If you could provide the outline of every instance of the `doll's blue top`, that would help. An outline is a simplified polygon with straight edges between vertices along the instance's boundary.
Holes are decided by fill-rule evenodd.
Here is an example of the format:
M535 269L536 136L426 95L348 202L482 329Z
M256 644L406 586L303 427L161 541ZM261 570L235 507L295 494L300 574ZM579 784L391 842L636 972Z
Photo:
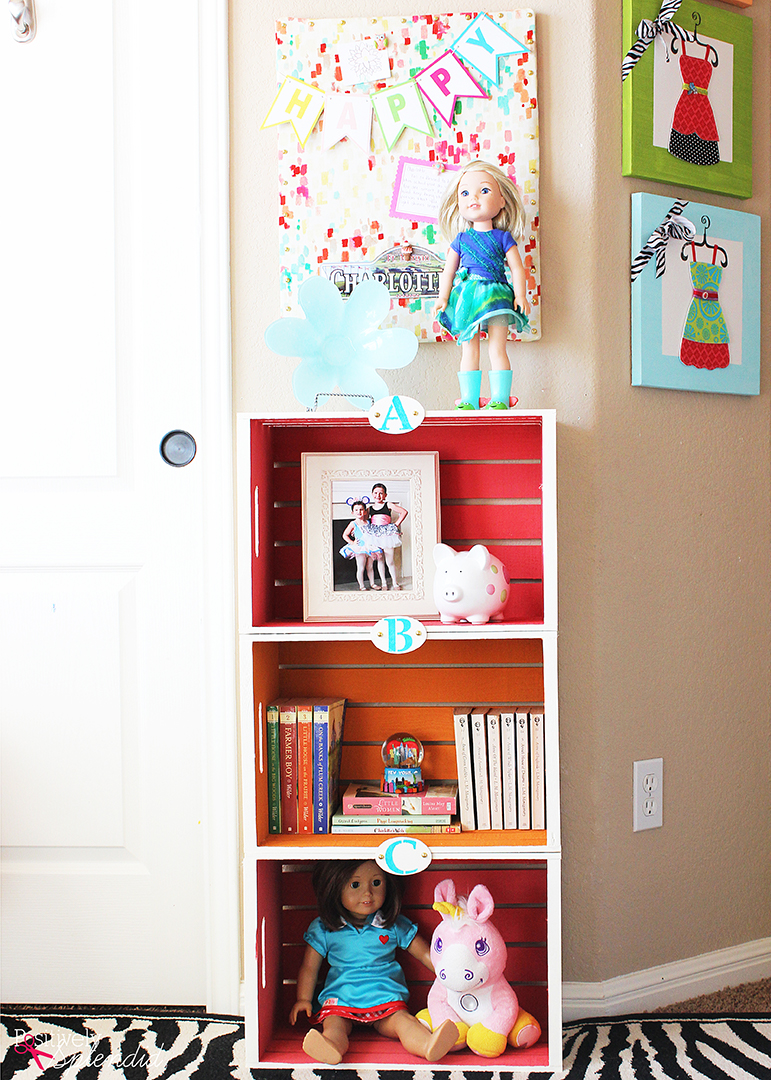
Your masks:
M450 246L459 256L459 269L466 269L469 274L489 281L506 282L506 265L505 256L509 249L518 245L508 231L493 228L485 231L465 230L457 234Z
M417 925L400 915L391 927L384 927L378 913L368 917L361 929L346 923L338 930L328 931L318 917L313 921L304 935L304 940L314 949L328 960L330 967L323 991L319 995L320 1002L344 1005L354 1008L368 1008L394 1001L407 1001L409 993L403 971L395 958L396 948L407 949L417 933Z

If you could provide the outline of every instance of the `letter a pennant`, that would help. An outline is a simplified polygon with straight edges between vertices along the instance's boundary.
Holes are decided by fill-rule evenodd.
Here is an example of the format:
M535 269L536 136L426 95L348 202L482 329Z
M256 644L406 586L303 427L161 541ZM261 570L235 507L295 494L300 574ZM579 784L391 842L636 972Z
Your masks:
M453 124L453 116L457 97L461 96L481 98L488 98L487 94L464 67L452 51L449 50L415 76L415 80L423 94L450 128Z
M261 125L261 129L287 122L291 123L300 144L304 146L324 107L325 97L324 92L291 76L287 76L281 86L266 116Z
M371 148L372 106L369 96L345 93L327 93L326 98L323 127L323 150L328 150L346 136L368 154Z
M451 46L451 50L497 86L499 86L498 60L500 56L516 53L529 52L528 48L486 14L482 13L475 18Z
M405 82L371 94L371 99L374 110L388 149L392 149L405 127L410 127L429 136L433 135L433 129L418 87L411 79Z

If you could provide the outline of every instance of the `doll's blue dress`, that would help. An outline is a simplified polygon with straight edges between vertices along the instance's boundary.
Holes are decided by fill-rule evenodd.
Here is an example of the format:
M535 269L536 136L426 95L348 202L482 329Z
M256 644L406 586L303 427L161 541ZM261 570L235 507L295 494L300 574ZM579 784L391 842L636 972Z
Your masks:
M403 971L395 956L397 948L407 949L417 933L417 926L400 914L390 928L384 926L378 912L368 917L361 928L345 923L339 930L329 931L318 918L311 923L303 939L329 962L330 967L323 989L319 995L321 1007L312 1019L315 1023L331 1013L361 1022L372 1022L405 1008L409 993Z
M438 323L461 342L469 341L481 330L486 330L489 319L495 316L503 316L519 333L529 325L527 316L514 305L513 291L507 277L506 252L517 244L509 232L497 229L482 231L470 229L459 233L450 246L460 256L447 307L437 315Z

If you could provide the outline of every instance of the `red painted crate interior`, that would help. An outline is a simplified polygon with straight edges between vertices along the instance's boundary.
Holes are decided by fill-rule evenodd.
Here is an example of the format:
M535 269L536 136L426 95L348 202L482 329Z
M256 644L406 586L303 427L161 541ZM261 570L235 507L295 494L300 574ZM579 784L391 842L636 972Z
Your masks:
M540 417L499 414L492 418L428 417L415 431L395 436L376 431L364 416L340 419L329 416L251 419L252 507L258 500L257 526L252 520L252 614L255 627L303 620L301 458L302 453L438 452L440 460L441 540L457 550L467 550L476 543L482 543L505 564L510 578L510 597L503 616L506 622L537 624L544 620L542 530L542 426Z
M253 642L254 700L265 706L276 697L331 696L347 698L340 786L356 781L379 784L384 772L380 746L392 733L407 730L424 743L423 773L428 781L445 782L457 779L452 707L483 701L491 706L544 705L543 645L539 638L428 640L418 651L397 656L381 653L368 641ZM267 836L267 776L261 769L258 755L256 774L257 842L360 845L363 836ZM489 831L431 836L432 846L544 844L546 836L541 830L522 831Z
M548 981L547 974L547 866L543 861L466 863L446 860L408 879L401 913L415 923L428 942L440 918L432 908L435 886L445 878L453 878L459 895L467 895L478 882L487 885L496 903L493 921L507 943L508 957L506 976L517 994L521 1006L537 1018L544 1032L538 1045L526 1050L508 1049L503 1057L495 1060L496 1068L543 1067L548 1063L547 1046ZM304 950L303 933L317 913L311 882L312 862L281 863L261 860L257 865L258 933L256 947L260 1056L261 1062L309 1063L300 1046L307 1026L302 1017L294 1029L288 1025L288 1015L296 997L295 983ZM371 1028L354 1028L346 1064L394 1063L405 1067L421 1061L405 1053L398 1042L381 1038ZM431 973L406 953L398 953L410 987L410 1011L415 1012L424 1007L432 979ZM448 1055L441 1067L456 1069L488 1062L466 1050Z

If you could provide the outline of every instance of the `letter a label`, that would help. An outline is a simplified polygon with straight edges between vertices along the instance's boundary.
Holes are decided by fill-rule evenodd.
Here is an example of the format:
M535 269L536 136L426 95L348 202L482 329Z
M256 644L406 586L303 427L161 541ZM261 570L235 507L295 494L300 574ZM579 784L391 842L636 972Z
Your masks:
M378 400L368 412L369 423L377 430L384 433L396 435L401 434L415 430L423 421L425 417L425 410L419 402L412 398L395 395Z

